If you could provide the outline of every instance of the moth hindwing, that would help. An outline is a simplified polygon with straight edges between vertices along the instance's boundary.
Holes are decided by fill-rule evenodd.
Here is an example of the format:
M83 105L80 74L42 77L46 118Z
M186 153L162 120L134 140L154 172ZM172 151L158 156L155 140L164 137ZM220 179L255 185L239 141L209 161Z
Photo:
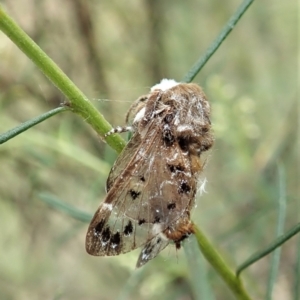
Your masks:
M182 240L193 232L193 225L190 219L190 212L193 206L197 189L197 178L203 167L200 157L203 152L208 150L213 144L210 119L210 106L201 88L195 84L177 83L173 80L164 79L161 83L152 87L149 94L138 99L129 110L126 120L132 120L132 126L127 128L133 131L132 137L127 145L116 161L110 172L107 182L107 196L96 212L89 226L86 238L86 249L89 254L99 256L109 256L127 252L143 245L136 267L142 266L164 249L172 240L179 249ZM121 127L108 133L124 131Z

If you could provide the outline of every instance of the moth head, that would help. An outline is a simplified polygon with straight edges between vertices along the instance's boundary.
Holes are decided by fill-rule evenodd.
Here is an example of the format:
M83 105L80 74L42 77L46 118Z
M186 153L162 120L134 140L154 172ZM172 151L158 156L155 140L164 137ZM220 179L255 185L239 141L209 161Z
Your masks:
M131 106L128 111L126 117L126 124L132 124L137 121L135 120L141 118L142 118L145 111L145 106L148 99L148 95L144 95L144 96L139 97Z

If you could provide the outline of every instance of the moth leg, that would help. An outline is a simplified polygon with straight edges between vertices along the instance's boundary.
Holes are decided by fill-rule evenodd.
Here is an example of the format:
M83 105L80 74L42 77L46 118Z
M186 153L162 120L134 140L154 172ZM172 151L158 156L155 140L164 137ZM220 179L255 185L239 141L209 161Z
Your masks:
M154 258L169 244L169 240L162 234L158 234L145 245L140 254L136 265L136 269L142 266L148 262L150 260Z
M133 127L131 126L126 126L122 127L118 126L117 127L112 129L105 134L105 137L109 136L116 133L128 132L128 131L132 132L133 131Z

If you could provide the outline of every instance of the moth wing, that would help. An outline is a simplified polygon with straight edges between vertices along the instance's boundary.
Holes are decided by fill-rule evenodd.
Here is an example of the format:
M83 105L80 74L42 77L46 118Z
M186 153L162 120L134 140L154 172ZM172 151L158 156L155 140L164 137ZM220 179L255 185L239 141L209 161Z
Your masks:
M113 185L113 184L115 180L119 175L128 165L132 157L134 152L135 154L137 150L140 146L141 142L141 138L139 133L135 132L124 149L122 151L114 163L113 166L110 171L106 184L106 191L108 192Z
M150 260L154 258L169 244L169 240L168 240L164 237L163 237L159 234L158 234L145 245L140 254L137 262L136 267L138 268L142 266L148 262Z
M89 227L86 239L86 248L88 253L101 256L108 255L115 255L130 251L147 243L168 227L168 225L179 219L188 208L193 200L196 189L195 177L191 173L191 162L189 156L182 151L177 143L170 147L164 144L162 140L162 130L158 119L151 121L143 140L137 132L127 146L117 165L110 174L108 182L108 195L96 212ZM136 141L142 139L137 147ZM135 148L134 154L130 151Z

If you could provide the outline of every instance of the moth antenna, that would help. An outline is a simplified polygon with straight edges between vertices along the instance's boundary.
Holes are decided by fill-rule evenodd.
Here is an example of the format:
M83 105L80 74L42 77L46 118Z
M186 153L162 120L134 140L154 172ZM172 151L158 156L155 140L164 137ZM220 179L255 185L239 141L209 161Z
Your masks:
M105 134L104 136L107 137L113 134L117 133L130 132L128 131L132 132L133 131L133 127L131 126L126 126L122 127L118 126L117 127L112 129Z

